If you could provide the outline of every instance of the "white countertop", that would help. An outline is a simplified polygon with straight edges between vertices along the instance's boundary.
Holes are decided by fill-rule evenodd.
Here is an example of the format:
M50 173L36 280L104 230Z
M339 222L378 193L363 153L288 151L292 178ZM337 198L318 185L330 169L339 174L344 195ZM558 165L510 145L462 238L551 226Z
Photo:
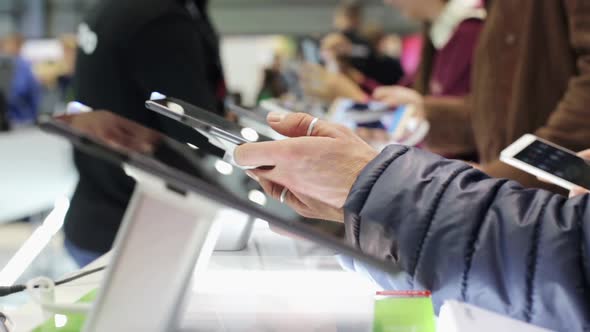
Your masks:
M371 331L373 315L373 296L378 288L358 274L342 271L333 253L300 240L295 240L273 233L264 222L259 222L246 250L239 252L215 252L211 260L207 273L199 280L199 291L187 289L191 294L185 314L180 326L182 331L204 330L209 331ZM72 303L99 285L103 274L99 273L57 288L56 297L58 302ZM16 331L29 331L44 321L42 312L31 303L17 310L5 313L15 322ZM87 268L97 267L108 263L110 255L105 255Z

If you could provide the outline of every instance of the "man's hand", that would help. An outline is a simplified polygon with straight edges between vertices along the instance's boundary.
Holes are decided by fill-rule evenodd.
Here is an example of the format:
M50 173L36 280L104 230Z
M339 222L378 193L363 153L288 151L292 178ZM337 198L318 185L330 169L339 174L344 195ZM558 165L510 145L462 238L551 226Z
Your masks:
M289 189L285 197L285 202L299 213L306 217L338 221L343 221L342 208L355 181L364 167L377 156L377 152L347 128L320 120L315 126L310 138L306 134L314 118L304 113L296 113L286 115L271 113L268 118L268 122L272 128L281 134L292 138L280 141L244 144L235 150L235 160L240 165L247 166L266 167L249 171L251 175L258 179L265 191L277 200L285 188Z

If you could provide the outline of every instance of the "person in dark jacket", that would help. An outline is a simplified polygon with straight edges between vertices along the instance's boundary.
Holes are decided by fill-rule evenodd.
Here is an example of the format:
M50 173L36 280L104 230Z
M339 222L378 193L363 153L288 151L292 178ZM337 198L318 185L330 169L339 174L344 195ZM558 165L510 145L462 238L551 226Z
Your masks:
M145 109L144 103L154 91L185 100L200 107L221 114L225 88L219 53L218 37L208 17L206 0L105 0L97 3L79 27L79 50L74 78L74 93L77 100L95 109L106 109L149 127L168 133L174 124ZM76 151L75 161L80 177L65 223L66 247L80 265L84 265L110 250L136 183L118 167Z
M528 322L558 331L587 331L590 326L590 268L587 253L590 248L590 195L580 195L571 199L539 189L525 189L516 182L505 179L493 179L463 162L448 160L421 150L392 145L379 154L346 128L321 121L312 126L313 117L305 114L282 115L273 113L268 116L268 123L280 133L291 138L283 141L247 144L237 148L235 157L238 164L250 166L275 166L249 171L275 199L283 196L286 203L304 216L344 222L348 240L359 250L387 261L404 271L387 279L390 286L400 289L431 290L437 311L444 300L455 299L470 303ZM311 137L305 137L311 126Z

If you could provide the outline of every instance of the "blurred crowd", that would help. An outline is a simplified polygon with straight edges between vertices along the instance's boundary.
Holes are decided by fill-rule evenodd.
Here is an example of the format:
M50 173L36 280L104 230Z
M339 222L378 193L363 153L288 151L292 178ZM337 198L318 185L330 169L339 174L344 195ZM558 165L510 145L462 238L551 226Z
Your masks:
M71 88L71 83L75 66L77 47L77 38L73 35L65 35L56 40L43 41L27 40L20 33L13 33L0 38L0 101L0 126L3 131L13 127L33 125L40 113L52 113L62 108L65 102L73 100L73 92Z

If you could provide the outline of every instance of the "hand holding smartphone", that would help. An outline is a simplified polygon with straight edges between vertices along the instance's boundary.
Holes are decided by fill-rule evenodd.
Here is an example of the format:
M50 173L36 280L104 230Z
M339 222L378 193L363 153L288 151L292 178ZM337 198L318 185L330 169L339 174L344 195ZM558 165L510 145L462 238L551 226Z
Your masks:
M581 187L590 190L590 164L585 160L580 157L574 152L530 134L526 134L506 149L502 151L500 159L504 162L510 165L547 181L571 191L577 187Z

